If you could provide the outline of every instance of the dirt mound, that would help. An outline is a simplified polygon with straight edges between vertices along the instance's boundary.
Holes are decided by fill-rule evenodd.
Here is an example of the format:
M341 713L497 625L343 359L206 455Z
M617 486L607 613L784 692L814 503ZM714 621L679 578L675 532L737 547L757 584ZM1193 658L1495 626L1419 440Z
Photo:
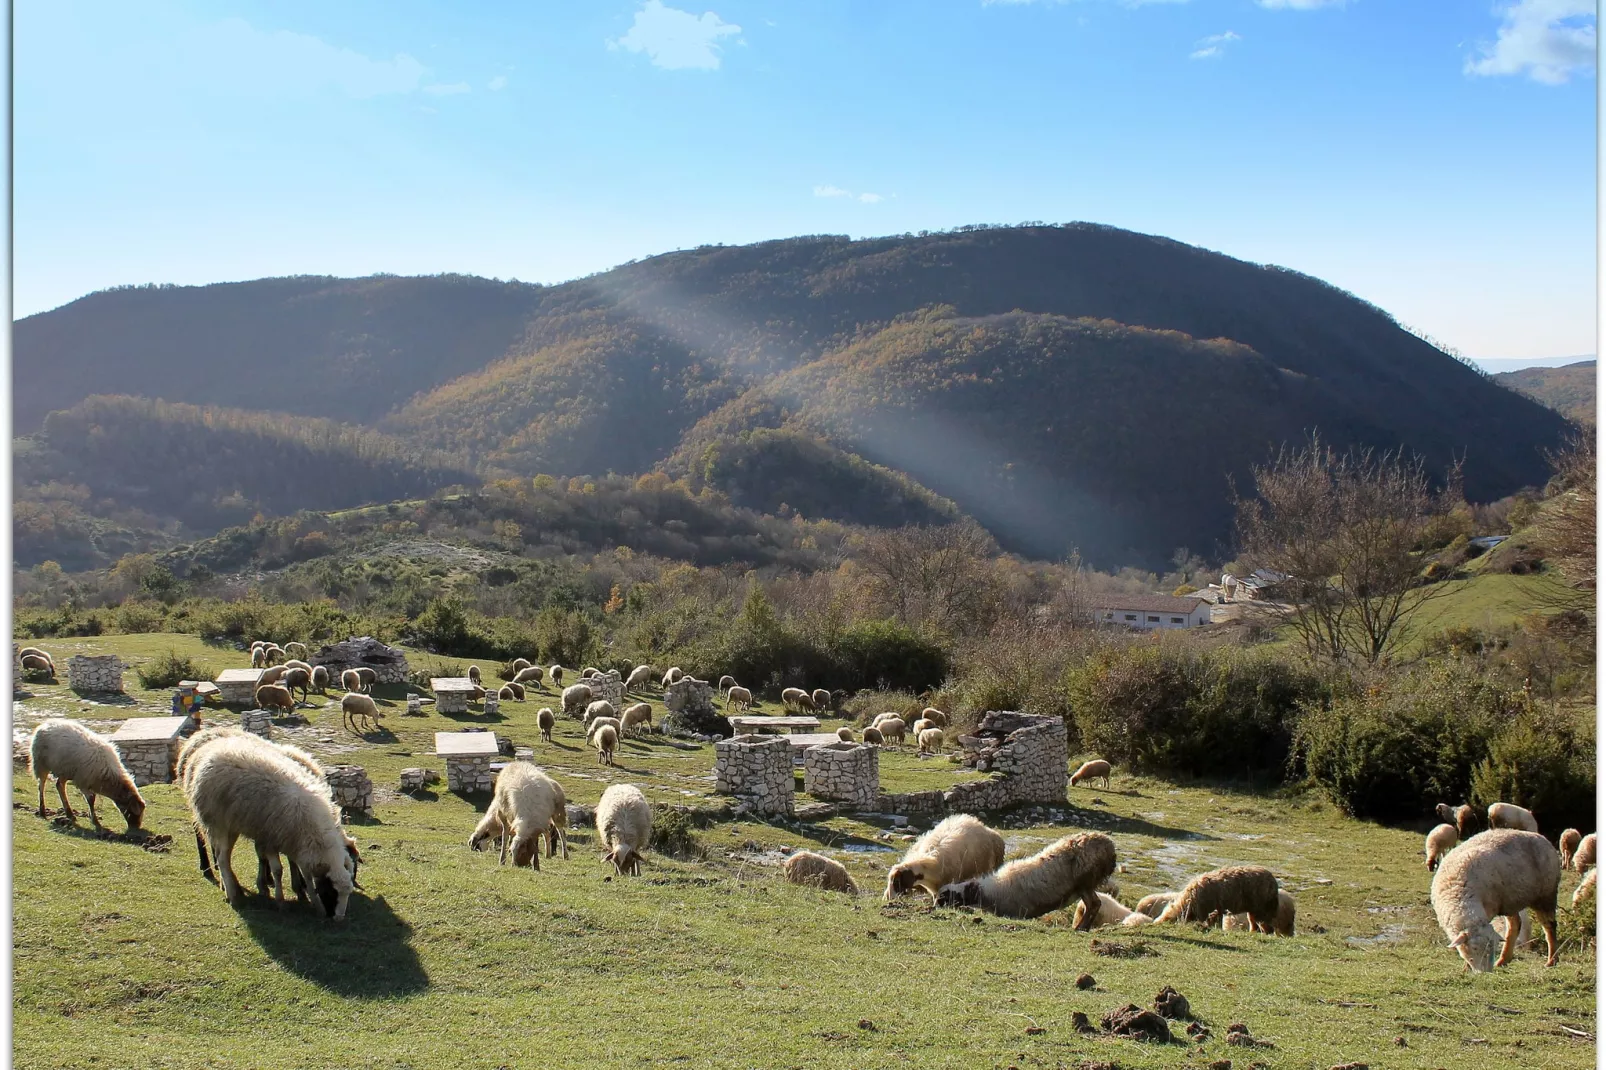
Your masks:
M1153 1011L1145 1010L1134 1004L1128 1004L1103 1016L1101 1023L1105 1031L1118 1036L1125 1036L1144 1041L1171 1043L1174 1038L1165 1019Z

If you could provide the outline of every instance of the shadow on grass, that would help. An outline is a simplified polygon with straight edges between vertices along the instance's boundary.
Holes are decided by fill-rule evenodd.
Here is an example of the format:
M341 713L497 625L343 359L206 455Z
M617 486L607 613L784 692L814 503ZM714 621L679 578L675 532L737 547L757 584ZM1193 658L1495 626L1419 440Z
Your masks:
M1096 827L1101 831L1147 836L1171 840L1181 840L1193 842L1216 841L1220 837L1192 829L1185 829L1161 825L1139 817L1126 817L1088 808L1074 807L1081 814L1097 814Z
M113 815L106 829L97 830L90 821L86 806L76 809L76 822L58 810L46 809L46 815L50 830L58 834L81 839L164 852L171 846L174 837L158 835L146 829L126 831L116 831L123 824L113 805ZM25 808L31 813L37 814L32 805ZM103 813L102 819L105 823L108 819Z
M112 693L80 690L76 688L69 688L76 697L101 705L112 706L132 706L137 705L137 700L125 693Z
M394 743L398 741L398 737L389 729L381 726L358 734L358 738L370 744L379 744Z
M500 713L487 714L470 710L462 713L450 713L436 710L443 717L461 723L493 723L507 720L506 716Z
M355 892L349 902L347 920L335 923L324 918L321 909L298 904L277 910L259 897L247 897L238 912L254 940L283 968L334 994L353 999L387 999L415 994L427 990L431 982L410 942L413 927L393 911L383 895L371 899Z
M873 853L897 853L898 848L876 840L830 828L811 825L803 825L788 831L826 847L838 849L859 848L873 849Z

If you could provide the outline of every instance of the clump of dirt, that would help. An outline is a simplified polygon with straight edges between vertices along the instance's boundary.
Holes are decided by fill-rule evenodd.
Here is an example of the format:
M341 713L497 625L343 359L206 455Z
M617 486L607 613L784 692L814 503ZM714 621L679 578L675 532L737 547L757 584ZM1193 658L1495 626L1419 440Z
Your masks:
M1211 1035L1210 1029L1201 1023L1196 1021L1189 1023L1186 1028L1186 1032L1189 1037L1201 1042L1208 1039Z
M1112 942L1095 939L1090 944L1093 954L1114 958L1131 958L1157 956L1159 953L1151 948L1146 941L1138 940L1129 944Z
M144 839L140 845L144 851L154 853L169 853L173 842L172 835L151 835Z
M1089 1018L1084 1012L1077 1011L1072 1014L1072 1026L1079 1033L1092 1033L1096 1031Z
M1361 1062L1352 1062L1333 1066L1330 1070L1369 1070L1369 1065Z
M1242 1023L1233 1023L1228 1027L1226 1039L1228 1045L1235 1046L1263 1048L1272 1048L1276 1046L1271 1042L1259 1040L1252 1036L1247 1026Z
M1075 987L1080 990L1085 990L1093 988L1096 984L1095 978L1089 973L1083 972L1075 980Z
M1106 1032L1139 1040L1166 1043L1172 1042L1174 1038L1165 1019L1155 1012L1143 1009L1134 1004L1128 1004L1103 1016L1102 1025Z
M1154 1010L1163 1017L1172 1020L1183 1020L1191 1018L1189 1001L1170 985L1166 985L1156 996L1154 1002Z

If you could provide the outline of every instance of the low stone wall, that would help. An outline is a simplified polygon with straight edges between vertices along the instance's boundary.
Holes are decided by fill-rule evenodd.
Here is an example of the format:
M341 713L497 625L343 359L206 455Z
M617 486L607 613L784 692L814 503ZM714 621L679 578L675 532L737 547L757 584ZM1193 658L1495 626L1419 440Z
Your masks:
M482 755L449 757L445 759L448 791L462 793L494 790L494 774L490 767L494 755Z
M122 678L125 666L117 655L86 656L76 655L68 659L68 672L69 686L76 691L88 693L124 693Z
M819 798L840 800L865 808L875 805L879 795L879 750L875 746L846 742L812 746L803 752L804 791Z
M410 793L422 790L429 785L440 782L440 775L433 769L418 767L402 769L400 775L399 790L405 793Z
M935 817L947 814L947 804L943 790L931 790L922 792L882 794L878 796L872 809L877 812L924 818Z
M273 715L271 711L259 709L252 709L241 712L241 729L266 738L271 738Z
M725 736L732 734L730 723L716 711L713 701L713 688L705 681L684 677L675 683L667 686L664 691L664 701L667 712L662 721L662 727L669 731L676 731L698 736L714 735Z
M178 749L177 741L161 740L118 740L113 741L123 765L134 779L137 786L171 782Z
M969 812L998 809L1023 803L1065 803L1069 777L1067 731L1062 718L1007 712L987 712L973 736L961 736L959 741L965 749L964 765L994 774L986 780L958 785L944 793L950 812Z
M618 711L624 708L624 683L617 670L610 670L582 682L591 687L593 692L593 700L608 700Z
M764 815L793 814L795 785L791 744L783 737L744 735L715 743L716 756L715 775L716 792L736 796L751 811Z
M325 769L325 778L330 787L335 802L348 811L366 812L372 810L373 794L373 785L363 766L339 765Z

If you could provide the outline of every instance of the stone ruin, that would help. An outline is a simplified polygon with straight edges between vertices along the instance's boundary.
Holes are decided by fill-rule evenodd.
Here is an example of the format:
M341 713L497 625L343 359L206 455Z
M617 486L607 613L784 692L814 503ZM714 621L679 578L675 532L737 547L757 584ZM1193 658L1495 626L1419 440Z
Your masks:
M496 715L499 711L499 704L500 700L497 692L487 689L482 701L483 705L483 714L488 715Z
M273 712L259 708L242 711L240 726L243 730L260 736L264 738L271 738Z
M618 670L609 670L587 680L579 681L590 686L593 692L593 700L608 700L618 711L624 709L624 682Z
M986 780L958 785L944 793L945 804L952 813L999 809L1022 803L1065 803L1069 781L1067 729L1062 718L1003 711L987 712L973 734L958 737L964 752L961 765L994 774Z
M730 722L716 710L713 701L713 689L709 682L683 676L678 682L665 687L664 700L667 712L663 720L663 728L698 735L729 736L733 733Z
M839 741L810 747L803 752L804 791L819 798L845 801L864 809L872 809L877 803L879 792L879 749L872 745Z
M330 787L334 801L345 810L355 812L371 812L373 800L373 785L363 766L337 765L326 769L325 778Z
M405 793L411 793L419 791L432 784L439 783L440 777L436 771L428 768L417 767L403 769L400 774L399 790Z
M103 655L97 656L75 655L68 660L68 673L69 685L73 690L83 693L124 693L122 675L126 667L118 655Z
M375 671L377 684L398 684L407 682L409 670L405 655L398 649L390 647L370 637L353 637L339 643L324 646L306 659L313 666L323 665L328 668L332 683L338 685L341 672L348 669L369 668Z
M760 815L793 815L795 782L792 746L785 737L750 734L716 742L715 792L736 796L740 804L750 811Z

